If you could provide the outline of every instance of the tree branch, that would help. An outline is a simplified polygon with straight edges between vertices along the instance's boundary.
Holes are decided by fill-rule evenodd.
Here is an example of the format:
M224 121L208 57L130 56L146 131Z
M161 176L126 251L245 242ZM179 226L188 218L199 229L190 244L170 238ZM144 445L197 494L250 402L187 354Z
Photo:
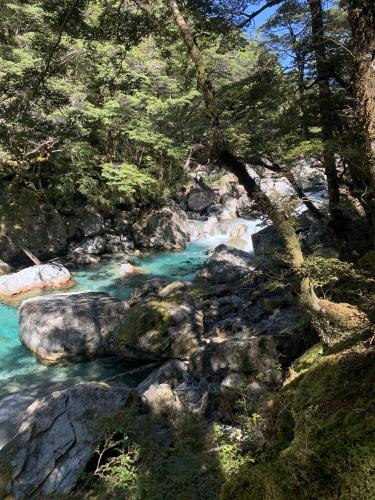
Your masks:
M246 20L241 23L236 26L241 29L246 27L247 25L251 23L252 20L265 10L276 5L280 4L280 3L285 0L269 0L269 1L257 10L251 13L252 14L241 13L242 17L246 17Z

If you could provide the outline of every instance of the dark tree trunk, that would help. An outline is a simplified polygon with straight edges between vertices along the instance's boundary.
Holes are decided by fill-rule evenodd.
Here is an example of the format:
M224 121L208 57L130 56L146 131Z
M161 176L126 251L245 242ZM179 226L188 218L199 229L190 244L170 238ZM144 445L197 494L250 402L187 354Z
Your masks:
M352 38L353 50L355 58L354 66L353 85L356 101L356 110L363 133L365 154L362 172L362 177L366 187L366 191L363 195L367 205L367 211L369 218L372 223L373 237L373 243L375 247L375 0L348 0L348 14L352 32Z
M323 13L321 0L308 0L311 16L312 44L315 55L316 67L316 72L319 88L319 105L323 144L324 148L323 153L323 162L327 180L329 200L329 209L334 229L339 230L342 223L339 206L340 199L339 184L334 153L332 146L333 134L335 123L335 114L332 108L332 97L329 82L329 73L327 65L326 48L324 34Z

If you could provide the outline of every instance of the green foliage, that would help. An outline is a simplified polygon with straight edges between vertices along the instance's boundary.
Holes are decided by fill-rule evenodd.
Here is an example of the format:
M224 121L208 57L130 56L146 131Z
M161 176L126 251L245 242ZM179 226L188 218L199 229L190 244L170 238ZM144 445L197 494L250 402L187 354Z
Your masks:
M115 187L122 192L133 193L140 189L146 188L150 188L157 182L154 178L147 174L142 172L136 165L125 163L117 165L110 163L102 164L102 175L108 185Z
M102 436L102 440L96 451L95 460L92 472L87 472L82 478L79 487L71 498L121 498L128 497L136 500L145 498L166 499L182 498L188 500L202 499L217 499L223 482L237 472L241 466L253 460L248 454L244 455L236 436L229 434L225 426L207 423L204 419L188 413L182 413L171 421L151 415L139 416L135 407L131 407L119 412L111 418L102 419L98 427Z
M319 158L323 150L323 142L319 139L311 139L313 140L303 141L290 150L288 152L284 157L285 160L295 160L300 158L311 157Z
M334 498L367 500L374 497L375 485L375 457L373 452L375 444L375 421L374 414L375 396L373 380L375 376L374 348L366 349L362 344L348 351L320 356L308 368L302 363L303 370L297 379L284 387L273 434L279 437L273 448L256 466L246 465L235 478L231 479L224 487L221 496L222 500L231 499L271 500Z
M314 284L315 290L323 297L339 302L345 302L356 305L367 313L372 320L375 316L375 280L373 276L372 269L365 265L366 260L362 259L363 268L357 267L352 263L333 258L311 257L306 260L305 265L306 269Z

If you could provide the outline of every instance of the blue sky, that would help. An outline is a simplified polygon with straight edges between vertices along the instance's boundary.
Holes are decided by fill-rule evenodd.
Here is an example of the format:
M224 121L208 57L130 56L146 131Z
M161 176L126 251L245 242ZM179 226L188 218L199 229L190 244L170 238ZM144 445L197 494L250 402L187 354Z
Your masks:
M247 30L248 33L251 39L257 38L257 29L268 20L277 9L278 5L266 9L257 16L255 18ZM323 6L325 10L332 7L337 4L337 0L322 0ZM280 62L284 67L288 67L291 63L291 59L285 55ZM249 14L260 7L258 6L254 6L249 10ZM263 4L261 2L260 6Z

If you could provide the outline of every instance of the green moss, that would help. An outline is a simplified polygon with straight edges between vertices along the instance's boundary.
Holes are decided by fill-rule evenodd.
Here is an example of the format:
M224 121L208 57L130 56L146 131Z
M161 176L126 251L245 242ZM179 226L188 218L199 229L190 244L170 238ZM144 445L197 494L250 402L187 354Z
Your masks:
M367 252L365 255L360 258L359 263L360 267L371 272L373 274L375 274L375 250L374 250Z
M284 407L288 410L281 412L276 422L275 433L280 432L281 438L286 437L283 450L275 448L257 465L244 467L239 474L225 485L222 492L222 499L277 500L292 499L359 499L367 500L375 498L375 349L358 348L346 352L319 357L313 366L308 369L305 374L283 389ZM310 352L307 357L314 354Z
M323 343L320 342L314 345L295 361L290 368L290 375L287 380L286 383L290 382L307 371L317 360L323 353Z
M125 345L135 347L139 342L140 337L146 337L151 341L153 345L157 344L165 338L168 332L168 328L173 324L173 319L170 312L178 305L172 301L166 301L149 300L135 305L126 315L123 323L118 334L117 341L119 345Z

